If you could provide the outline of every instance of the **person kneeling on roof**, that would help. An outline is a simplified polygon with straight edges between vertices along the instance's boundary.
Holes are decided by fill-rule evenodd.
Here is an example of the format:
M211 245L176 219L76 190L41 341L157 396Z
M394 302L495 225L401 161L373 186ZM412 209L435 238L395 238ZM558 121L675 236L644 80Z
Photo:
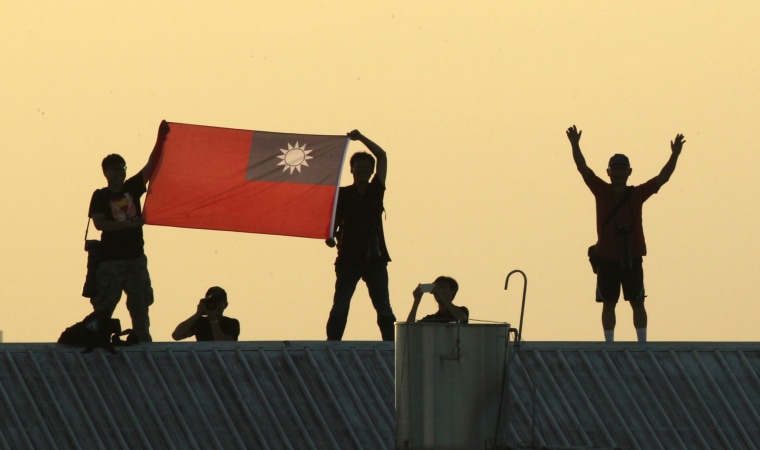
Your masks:
M223 313L228 304L226 291L217 285L208 289L204 298L199 301L195 314L179 324L172 334L172 338L177 341L194 336L197 341L237 341L240 331L240 325L238 320L233 318L224 316Z

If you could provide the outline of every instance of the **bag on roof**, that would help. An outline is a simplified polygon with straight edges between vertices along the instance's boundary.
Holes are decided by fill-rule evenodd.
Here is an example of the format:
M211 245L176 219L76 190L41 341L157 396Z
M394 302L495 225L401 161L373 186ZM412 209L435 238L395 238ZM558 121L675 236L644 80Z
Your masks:
M81 321L65 329L62 333L57 342L63 344L84 347L87 354L98 347L103 348L115 354L114 346L132 345L137 343L139 340L135 334L129 329L122 331L119 319L115 319L100 311L95 311L88 315ZM126 341L122 341L119 337L127 335Z

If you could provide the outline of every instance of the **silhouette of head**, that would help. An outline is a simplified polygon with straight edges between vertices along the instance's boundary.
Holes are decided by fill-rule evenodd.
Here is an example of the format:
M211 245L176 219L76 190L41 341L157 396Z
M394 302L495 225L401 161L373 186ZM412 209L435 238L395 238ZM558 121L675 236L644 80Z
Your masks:
M221 310L225 308L228 304L226 291L222 288L218 286L213 286L208 289L205 296L205 301L207 309L214 309L218 308Z
M440 276L433 282L437 285L440 285L449 289L452 293L452 298L455 296L458 290L458 283L454 278L446 276Z
M351 173L354 177L354 181L362 183L368 182L374 171L375 165L375 160L373 156L366 152L357 152L350 158L350 165Z
M375 160L373 156L366 152L358 152L354 153L350 159L350 166L352 170L356 163L360 161L364 161L372 166L373 170L374 168Z
M118 168L123 168L126 164L126 163L123 157L117 154L110 154L102 160L102 169L105 171L109 169Z
M611 168L614 166L622 166L626 168L630 168L630 164L629 160L627 156L623 154L615 154L609 159L608 167Z

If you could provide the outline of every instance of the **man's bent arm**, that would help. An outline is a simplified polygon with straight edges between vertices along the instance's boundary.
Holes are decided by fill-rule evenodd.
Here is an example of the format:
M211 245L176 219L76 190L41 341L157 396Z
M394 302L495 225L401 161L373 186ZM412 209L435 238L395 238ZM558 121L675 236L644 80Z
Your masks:
M377 161L375 177L378 178L385 186L387 171L387 156L385 151L377 144L362 134L357 129L349 133L350 139L359 140L364 144L375 157Z
M452 303L452 299L442 296L442 301L445 307L451 315L459 321L468 320L468 317L461 308L457 306Z
M130 228L136 228L141 226L145 223L142 217L136 217L131 220L117 222L106 218L104 214L100 213L96 213L91 216L94 226L100 231L118 231Z
M177 341L193 336L192 328L195 322L200 318L200 314L196 313L191 316L187 319L179 324L176 328L172 334L172 338Z
M217 318L210 321L211 328L215 341L233 341L234 337L224 332L221 328L219 321L220 317Z
M407 323L412 323L416 322L416 317L418 308L422 297L422 293L418 286L413 293L413 305L407 318Z

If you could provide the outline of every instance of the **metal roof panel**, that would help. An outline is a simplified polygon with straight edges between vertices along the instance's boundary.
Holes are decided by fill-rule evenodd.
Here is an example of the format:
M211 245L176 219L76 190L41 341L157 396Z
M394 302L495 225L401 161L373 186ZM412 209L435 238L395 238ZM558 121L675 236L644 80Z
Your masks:
M0 448L154 449L251 448L273 449L332 448L373 449L394 447L395 431L394 388L394 345L386 342L271 342L203 343L199 342L155 343L119 348L117 355L100 350L84 355L80 349L54 344L0 344ZM652 343L524 342L512 356L497 442L502 448L747 449L760 448L760 343Z

